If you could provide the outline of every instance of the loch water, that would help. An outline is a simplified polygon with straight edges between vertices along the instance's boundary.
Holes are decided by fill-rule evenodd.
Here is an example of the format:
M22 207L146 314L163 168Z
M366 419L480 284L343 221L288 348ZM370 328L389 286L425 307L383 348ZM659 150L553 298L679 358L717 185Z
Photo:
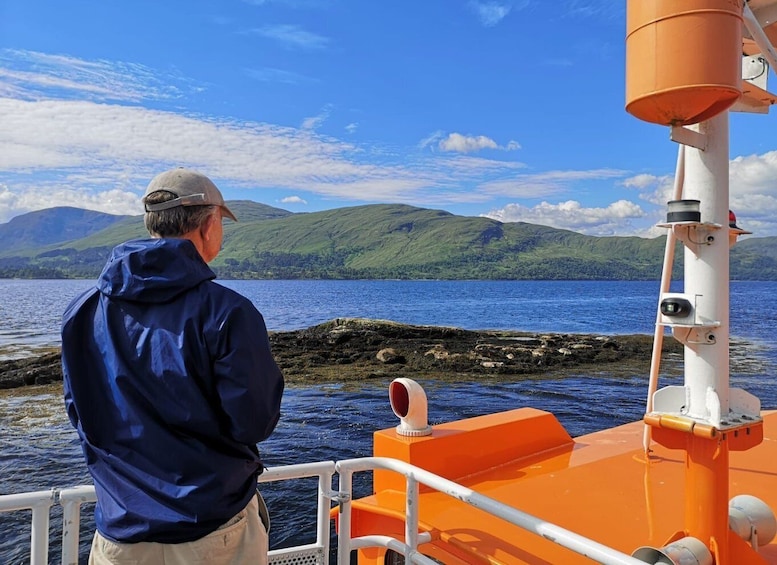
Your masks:
M341 317L364 317L416 324L453 326L469 329L505 329L531 332L608 334L653 334L659 282L568 281L220 281L250 298L264 315L270 331L298 329ZM432 424L525 406L552 411L573 436L642 418L647 388L647 374L578 373L557 380L536 376L515 381L434 382L417 375L429 398L429 416ZM372 431L397 425L387 400L387 381L288 387L282 405L283 416L274 435L260 446L266 466L371 455ZM65 417L59 385L3 391L0 395L0 494L68 487L89 482L77 440ZM731 283L731 383L760 397L764 409L777 408L777 345L772 334L777 316L777 283L744 281ZM0 358L23 357L59 344L60 314L71 299L94 283L82 280L0 280ZM315 540L314 486L303 481L290 485L275 484L262 487L273 517L271 547ZM16 565L29 562L29 511L0 515L0 564ZM82 515L81 562L85 564L92 530L91 510L86 506ZM56 510L52 512L50 563L59 563L59 522ZM683 383L676 368L667 368L660 385ZM356 484L362 495L369 491L369 481L365 475Z

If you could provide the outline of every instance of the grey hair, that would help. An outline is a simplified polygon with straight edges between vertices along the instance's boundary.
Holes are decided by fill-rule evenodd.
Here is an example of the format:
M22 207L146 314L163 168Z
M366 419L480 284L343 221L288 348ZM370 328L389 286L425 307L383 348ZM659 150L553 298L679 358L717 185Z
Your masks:
M144 223L147 230L153 237L179 237L202 226L210 215L214 212L217 206L211 205L196 205L194 206L177 206L165 210L155 211L147 211L144 216ZM144 198L144 203L155 204L171 200L177 196L173 193L168 191L161 190L152 193Z

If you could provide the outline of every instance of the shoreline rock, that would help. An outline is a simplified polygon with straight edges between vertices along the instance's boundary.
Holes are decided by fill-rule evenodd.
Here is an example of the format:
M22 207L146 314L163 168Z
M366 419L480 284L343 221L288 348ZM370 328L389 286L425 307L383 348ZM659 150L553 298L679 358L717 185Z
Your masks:
M547 334L490 330L475 331L449 327L409 325L389 321L357 318L340 318L304 329L269 333L273 354L289 384L313 384L329 382L351 382L370 379L405 377L450 380L498 379L513 380L529 377L556 377L571 373L648 374L653 337L648 335ZM37 356L0 362L0 390L54 383L62 380L59 350L49 350ZM683 348L676 340L668 338L664 340L662 354L665 359L681 359Z

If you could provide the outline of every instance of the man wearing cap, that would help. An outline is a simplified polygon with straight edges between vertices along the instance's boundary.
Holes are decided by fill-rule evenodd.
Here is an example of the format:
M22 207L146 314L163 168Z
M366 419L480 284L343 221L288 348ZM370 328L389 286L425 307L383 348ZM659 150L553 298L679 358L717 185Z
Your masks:
M215 274L207 265L221 251L223 216L236 220L216 186L205 175L184 169L174 169L155 176L144 194L145 225L153 239L128 241L114 249L95 287L69 304L62 322L62 358L66 410L77 432L97 494L95 514L96 530L89 563L200 564L267 563L268 539L255 482L263 467L256 444L269 436L278 422L284 382L272 355L264 319L248 299L214 282Z

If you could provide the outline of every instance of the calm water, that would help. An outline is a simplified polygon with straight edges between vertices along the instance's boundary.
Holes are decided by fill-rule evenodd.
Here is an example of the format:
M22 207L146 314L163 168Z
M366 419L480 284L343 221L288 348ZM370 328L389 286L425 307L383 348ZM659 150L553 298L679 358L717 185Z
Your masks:
M345 281L226 281L222 283L248 296L264 314L270 330L298 329L338 317L370 317L409 323L456 326L471 329L497 328L541 332L598 333L608 334L639 333L652 334L659 282ZM447 384L427 381L418 375L428 394L430 422L437 423L499 410L530 406L553 411L573 436L641 418L644 409L647 375L615 378L606 374L582 374L559 380L532 379L513 383L488 382ZM371 454L372 431L397 424L387 402L387 381L363 386L326 386L289 388L284 398L282 420L272 438L261 445L267 466L318 460L334 460ZM61 385L0 393L0 494L88 483L78 444L62 410ZM759 396L765 408L777 408L777 394L773 382L777 360L777 348L771 335L777 313L777 283L735 282L731 288L732 383ZM58 345L59 318L68 300L91 285L92 281L40 281L0 280L0 356L24 356L41 347ZM294 492L276 485L264 487L273 516L271 546L314 541L313 486L303 481ZM0 564L15 564L29 561L29 513L0 514ZM52 532L51 563L58 563L57 532ZM676 374L663 379L661 385L682 383ZM91 529L89 508L83 513L84 529ZM85 533L82 540L84 563L90 534ZM365 492L369 487L366 476L358 486ZM59 525L55 513L51 524Z
M225 285L249 297L263 313L270 330L298 329L339 317L363 317L394 320L399 322L462 327L468 329L490 328L582 333L652 333L659 282L628 282L440 281L221 281ZM93 285L93 280L0 280L0 356L24 356L34 347L58 345L60 315L66 304L77 294ZM766 295L774 283L744 283L744 291L756 297Z

